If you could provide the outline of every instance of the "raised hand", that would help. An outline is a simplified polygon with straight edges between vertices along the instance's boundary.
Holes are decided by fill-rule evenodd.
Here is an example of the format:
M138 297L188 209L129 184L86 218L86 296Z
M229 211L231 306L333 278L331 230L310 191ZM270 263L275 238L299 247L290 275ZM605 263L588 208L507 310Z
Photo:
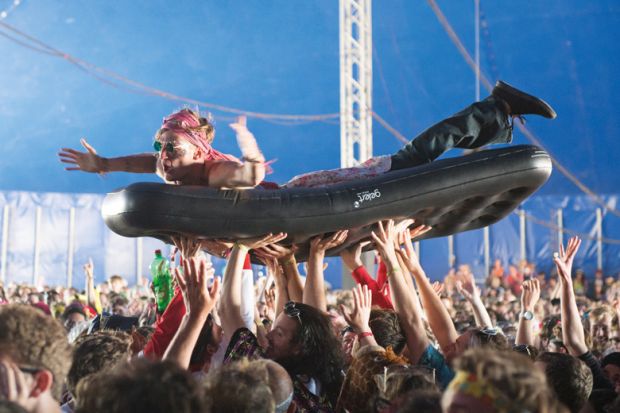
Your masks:
M205 250L210 254L219 257L226 257L228 253L235 243L231 242L215 239L202 239L201 242L201 248Z
M538 301L540 297L540 284L538 279L530 279L532 280L527 280L522 283L521 305L523 311L533 311L535 305Z
M340 230L328 237L318 236L310 240L310 253L313 254L313 253L324 254L326 250L336 247L342 244L346 239L348 234L348 230Z
M80 141L81 145L86 149L86 153L69 148L62 148L58 154L61 162L64 163L71 165L64 168L69 171L77 170L94 173L101 173L105 172L105 159L98 155L95 149L83 138Z
M472 273L468 273L459 277L459 278L456 282L456 286L457 290L466 300L471 302L473 300L480 298L480 291L475 282L474 277Z
M171 237L174 244L181 254L183 260L187 260L191 258L196 256L201 249L202 241L192 237L180 236Z
M182 261L183 273L177 267L175 270L175 276L183 297L186 308L186 313L191 316L206 317L215 306L217 299L219 287L219 279L215 278L212 287L208 289L208 279L214 276L214 270L211 264L201 259L192 258Z
M388 220L384 222L379 221L377 225L377 233L374 231L370 233L375 243L377 250L386 264L389 262L393 263L397 263L396 253L394 246L397 235L394 226L394 220Z
M574 258L581 244L581 239L575 235L569 239L566 249L560 244L560 253L555 253L553 259L556 265L557 270L561 280L572 284L571 272Z
M436 281L432 283L432 287L435 292L437 295L437 296L441 297L441 295L444 290L444 284L440 282Z
M345 249L340 252L340 256L345 265L352 271L357 268L363 265L361 258L361 254L363 246L363 243L360 242L350 247Z
M366 285L358 285L352 290L354 299L354 306L352 311L347 310L345 306L341 304L340 309L347 323L354 329L356 333L370 332L369 321L371 309L372 294Z
M84 273L87 280L92 280L94 277L94 265L92 259L93 258L89 258L88 262L84 264L83 269L84 269Z
M263 155L259 149L254 136L247 127L247 120L246 116L239 116L236 121L236 122L229 125L236 133L237 142L243 156L243 161L254 162L264 162L265 160Z
M264 262L268 262L272 259L282 262L286 262L293 258L297 248L294 244L289 247L287 247L277 244L269 244L254 250L254 253L265 260Z
M250 238L238 240L236 244L242 245L249 250L255 250L280 241L287 237L286 233L281 232L274 234L272 233L262 236Z

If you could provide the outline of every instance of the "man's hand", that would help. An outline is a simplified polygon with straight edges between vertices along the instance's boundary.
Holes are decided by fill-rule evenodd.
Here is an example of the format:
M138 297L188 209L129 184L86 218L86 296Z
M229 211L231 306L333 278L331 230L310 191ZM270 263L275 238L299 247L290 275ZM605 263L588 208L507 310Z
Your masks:
M292 259L294 259L294 255L298 248L294 245L287 247L277 244L269 244L254 250L254 253L258 256L268 261L272 259L275 259L281 263L285 263Z
M341 230L334 233L328 237L318 236L310 240L310 255L316 254L320 254L324 255L326 250L336 247L342 244L346 239L348 234L348 230Z
M527 280L522 283L522 288L521 301L522 311L528 311L533 312L534 308L540 297L540 284L538 279L530 279L532 280Z
M197 260L195 257L188 260L183 260L183 273L177 267L175 270L175 276L183 297L186 308L186 313L191 317L207 317L216 304L219 287L219 279L216 277L211 288L207 287L208 281L214 274L214 270L211 265L204 260Z
M173 236L171 238L174 244L177 248L181 254L183 260L187 260L196 256L201 249L202 241L192 237L180 236Z
M359 267L363 265L361 258L361 252L364 244L360 242L352 246L341 251L340 255L342 260L348 269L352 271Z
M566 249L561 245L559 254L555 253L553 259L556 265L560 280L568 283L572 286L572 280L571 276L573 261L581 243L581 239L576 236L569 239Z
M276 243L286 238L288 234L280 232L276 234L270 233L266 235L262 236L245 239L238 240L237 244L245 246L249 250L253 250L265 247L265 246Z
M77 170L94 173L105 173L105 160L97 154L96 150L83 138L80 141L81 145L86 149L86 152L82 152L69 148L62 148L58 155L61 162L71 165L64 168L69 171Z
M247 120L246 116L238 116L235 123L228 124L235 131L238 145L243 155L243 160L249 162L255 162L262 163L266 160L259 149L254 136L247 127Z
M371 235L375 243L377 249L383 260L387 264L397 262L395 247L394 247L397 234L394 227L394 220L388 220L384 222L379 221L377 225L378 226L377 233L371 231Z

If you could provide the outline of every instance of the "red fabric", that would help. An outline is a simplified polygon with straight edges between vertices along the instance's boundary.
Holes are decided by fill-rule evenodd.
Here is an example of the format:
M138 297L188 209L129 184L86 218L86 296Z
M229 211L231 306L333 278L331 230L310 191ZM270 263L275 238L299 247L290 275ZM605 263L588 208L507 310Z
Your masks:
M248 253L245 258L243 269L244 270L252 270L250 258L250 256Z
M384 272L384 281L382 285L378 283L379 279L376 281L370 276L364 266L361 266L352 271L352 275L354 279L358 284L367 285L372 294L372 305L375 305L385 309L393 309L393 307L390 296L389 284L387 282L387 277ZM382 269L380 265L379 270Z
M174 296L161 316L159 316L155 325L155 330L143 351L144 355L149 358L156 359L161 359L177 331L181 323L186 311L185 305L180 290L177 288Z

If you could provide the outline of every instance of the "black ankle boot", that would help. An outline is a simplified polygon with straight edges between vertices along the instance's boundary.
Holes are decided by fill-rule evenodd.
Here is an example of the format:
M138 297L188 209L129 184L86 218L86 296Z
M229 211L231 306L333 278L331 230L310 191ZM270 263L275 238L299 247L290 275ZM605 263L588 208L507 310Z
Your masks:
M510 107L508 115L521 116L519 115L535 114L552 119L556 117L556 113L552 107L541 99L521 91L502 81L497 81L492 93L493 96L502 100Z

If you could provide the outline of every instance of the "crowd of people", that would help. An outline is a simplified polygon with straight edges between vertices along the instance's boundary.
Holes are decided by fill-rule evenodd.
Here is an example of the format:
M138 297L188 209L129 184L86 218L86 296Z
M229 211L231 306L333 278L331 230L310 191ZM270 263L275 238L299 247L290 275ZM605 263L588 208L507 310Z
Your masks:
M0 291L0 411L101 413L132 412L461 412L499 413L620 412L619 282L598 272L592 281L572 270L581 241L576 237L552 257L557 273L553 275L538 274L530 263L510 267L506 273L500 261L492 267L485 285L478 285L467 265L451 271L442 282L431 282L416 254L411 241L430 229L423 225L389 220L377 223L371 239L380 261L375 275L361 263L361 243L344 250L340 256L358 285L351 291L327 291L324 276L325 252L344 243L348 231L339 231L311 239L304 278L300 274L294 246L285 246L287 234L280 233L230 242L175 238L174 296L163 307L146 282L129 288L121 277L112 276L107 283L95 286L93 265L85 265L86 288L83 292L70 288L3 285ZM104 159L84 140L85 153L67 147L58 154L69 169L103 173L113 171L158 173L166 183L240 189L257 187L278 188L262 181L269 168L242 116L233 125L243 157L239 159L216 151L211 145L215 133L211 121L186 108L165 118L154 139L156 152ZM433 161L449 148L476 148L492 143L509 143L512 137L512 118L531 113L553 119L556 114L547 103L499 81L489 97L432 126L394 155L374 158L360 167L312 173L291 179L284 187L322 185L366 177ZM217 274L202 255L201 249L228 260L223 274ZM249 260L249 253L263 261L268 276L255 279Z
M361 246L350 247L340 255L358 285L352 290L328 290L323 276L325 251L345 241L346 230L313 239L303 278L293 250L278 244L287 234L273 234L219 246L226 250L227 264L223 274L216 274L195 240L177 238L174 296L163 312L157 312L156 298L146 283L129 287L123 278L111 275L106 283L95 285L93 264L85 264L86 290L6 284L0 288L0 412L333 412L620 412L620 281L599 271L591 279L572 269L581 240L571 237L566 247L551 257L557 270L552 274L538 273L532 263L521 263L505 271L500 260L490 269L486 283L477 284L467 264L450 271L441 282L430 282L417 257L411 241L429 229L424 226L379 222L373 236L379 264L374 275L362 265ZM250 268L249 250L264 261L266 276L257 277Z

